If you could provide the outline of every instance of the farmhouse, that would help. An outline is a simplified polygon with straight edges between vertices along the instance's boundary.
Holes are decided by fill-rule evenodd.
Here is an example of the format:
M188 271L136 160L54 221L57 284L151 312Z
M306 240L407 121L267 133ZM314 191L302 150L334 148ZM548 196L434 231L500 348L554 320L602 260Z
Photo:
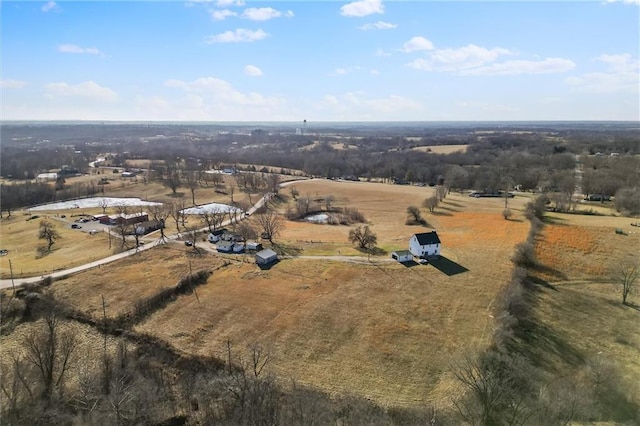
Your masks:
M274 262L278 260L277 253L270 249L265 249L256 253L255 257L256 259L256 263L260 266L265 266Z
M410 252L415 256L421 258L435 257L440 256L441 242L435 230L431 232L423 233L413 235L410 240Z
M401 263L405 262L409 262L413 260L413 255L411 251L405 250L398 250L400 251L395 251L391 253L391 257Z
M211 243L216 243L222 239L222 236L226 231L227 233L226 229L222 228L222 229L215 230L208 234L208 241Z

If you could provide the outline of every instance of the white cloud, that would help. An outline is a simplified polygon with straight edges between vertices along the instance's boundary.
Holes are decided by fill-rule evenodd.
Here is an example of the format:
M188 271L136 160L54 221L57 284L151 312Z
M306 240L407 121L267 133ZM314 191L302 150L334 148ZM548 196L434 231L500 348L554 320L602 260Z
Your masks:
M501 48L488 49L471 44L469 45L455 49L440 49L429 52L427 59L420 58L415 60L407 65L413 68L425 71L459 71L480 66L494 61L501 55L506 55L511 53L509 50Z
M232 11L228 9L225 9L221 10L214 10L210 11L211 17L215 20L224 20L228 17L235 16L237 16L237 13Z
M331 119L348 116L353 120L370 120L374 119L378 120L382 118L393 120L399 120L406 119L406 114L412 112L423 111L423 106L421 103L408 98L396 95L390 95L386 97L369 98L365 92L349 92L338 96L334 95L325 95L321 101L315 103L315 108L329 113L328 118Z
M377 70L375 69L371 69L373 70L370 70L370 74L374 75L378 75L381 73Z
M242 0L218 0L217 2L217 6L220 7L242 6L246 3Z
M207 37L205 40L205 44L224 43L252 42L261 40L270 35L261 29L255 30L255 31L247 29L237 29L233 31L228 31L212 36Z
M283 103L283 99L276 97L267 97L254 92L248 93L243 93L237 90L227 81L213 77L203 77L190 82L179 80L168 80L164 83L166 87L179 88L190 94L201 96L214 104L222 102L230 104L231 106L264 107L276 107Z
M110 102L117 100L118 96L114 91L106 87L103 87L92 81L87 81L74 85L70 85L67 83L50 83L45 86L46 94L49 99L53 99L56 97L72 97L89 99L93 101Z
M384 14L384 7L381 0L360 0L341 6L341 15L349 17L362 17L370 15L375 13L380 14Z
M244 67L244 73L249 76L256 77L262 76L263 74L262 70L256 66L252 65L248 65Z
M25 87L29 84L25 81L10 79L3 79L5 80L0 80L0 88L5 89L20 89Z
M363 25L357 28L363 31L374 30L382 30L393 29L397 28L397 25L395 24L390 23L382 21L378 21L374 23L368 23Z
M264 21L280 17L293 17L294 15L292 11L282 12L278 10L269 7L263 8L249 8L244 10L241 16L242 18L251 20L256 21Z
M511 75L534 74L547 74L567 72L575 67L575 63L569 59L561 58L546 58L543 60L512 60L471 69L462 70L460 74L467 75Z
M380 57L386 57L391 56L391 53L387 52L380 48L375 51L375 56Z
M416 51L429 50L434 49L433 43L427 39L421 36L416 36L406 42L403 46L402 51L408 53Z
M640 5L640 0L605 0L603 4L619 3L635 5Z
M86 54L97 55L101 53L98 49L94 47L86 48L71 44L64 44L58 46L58 51L62 53Z
M570 77L565 80L567 84L573 86L579 91L591 93L604 93L625 92L638 93L640 82L640 61L629 54L625 53L612 55L604 54L594 58L605 65L605 70L596 72L589 73L576 77Z
M41 11L45 13L58 8L58 6L55 1L49 1L41 7Z
M362 70L360 66L356 65L356 66L343 67L337 68L332 72L327 75L331 76L335 76L344 75L359 71Z

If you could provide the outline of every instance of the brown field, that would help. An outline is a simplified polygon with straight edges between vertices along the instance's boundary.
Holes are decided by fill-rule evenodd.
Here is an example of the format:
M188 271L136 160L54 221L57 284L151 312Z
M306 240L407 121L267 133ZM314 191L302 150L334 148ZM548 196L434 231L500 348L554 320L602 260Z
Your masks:
M555 331L557 341L563 342L568 347L562 352L550 351L546 353L555 369L565 374L580 366L569 354L575 354L586 359L600 358L614 364L622 377L619 386L625 390L630 400L640 404L640 357L639 311L632 307L622 305L620 290L615 288L611 273L623 263L639 261L640 233L631 227L628 235L616 235L615 229L629 222L629 218L619 218L552 214L558 224L546 225L537 246L538 259L550 270L543 269L544 277L555 286L555 290L541 290L537 311L541 325ZM637 291L630 296L631 303L640 303Z
M412 150L422 152L431 152L437 154L450 154L456 152L460 152L465 153L470 145L436 145L434 146L420 146L412 148Z
M47 274L60 269L64 269L80 265L109 256L113 253L109 248L108 235L104 233L93 235L69 227L74 218L63 219L52 215L39 214L40 218L27 221L30 216L15 212L10 218L5 217L0 222L0 240L1 248L9 250L8 255L0 257L0 275L2 279L10 278L9 260L11 261L14 277L27 277ZM48 216L53 223L61 237L52 247L52 252L41 258L37 257L37 247L46 243L38 238L38 233L40 220ZM83 228L88 228L91 224L84 224Z
M51 288L52 294L58 299L83 312L98 318L102 317L102 296L104 296L106 305L106 315L111 318L131 311L136 301L151 296L160 290L174 285L191 270L195 272L201 269L214 269L223 263L222 259L206 253L198 256L192 254L192 249L176 244L167 244L137 254L116 262L112 265L106 265L56 282Z
M255 342L270 346L273 357L272 371L286 382L289 378L333 392L360 394L383 404L409 406L428 402L438 405L447 404L457 385L448 371L451 361L463 351L480 349L489 342L493 321L491 315L495 295L508 279L511 271L510 257L514 245L526 237L529 223L519 220L505 221L500 215L502 201L477 199L452 194L441 210L442 215L426 215L441 235L444 256L469 271L449 276L430 265L409 267L394 263L359 265L324 260L292 259L283 260L268 271L261 271L253 265L239 264L217 272L198 290L199 302L191 295L182 297L141 324L138 329L166 339L185 352L206 355L221 355L227 338L240 348ZM383 247L406 248L409 236L425 228L404 225L406 206L419 203L431 190L423 188L375 184L311 181L297 184L301 194L334 194L340 204L358 207L370 221ZM326 245L320 252L355 254L346 240L347 227L288 222L280 243L304 246L303 254L316 253L312 247ZM323 242L303 244L312 238ZM478 213L466 211L470 207Z

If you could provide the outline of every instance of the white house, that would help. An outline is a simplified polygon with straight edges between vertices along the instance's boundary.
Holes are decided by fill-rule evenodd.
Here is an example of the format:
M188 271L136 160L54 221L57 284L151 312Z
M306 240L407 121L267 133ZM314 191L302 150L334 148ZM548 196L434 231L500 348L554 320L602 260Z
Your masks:
M415 257L424 258L431 257L440 255L441 246L441 242L435 230L427 233L414 234L410 240L410 251Z
M208 235L208 241L211 243L216 243L222 239L222 235L226 232L226 229L219 229L212 232Z
M225 241L221 241L217 243L216 248L218 252L222 252L227 253L232 252L234 244L233 242Z

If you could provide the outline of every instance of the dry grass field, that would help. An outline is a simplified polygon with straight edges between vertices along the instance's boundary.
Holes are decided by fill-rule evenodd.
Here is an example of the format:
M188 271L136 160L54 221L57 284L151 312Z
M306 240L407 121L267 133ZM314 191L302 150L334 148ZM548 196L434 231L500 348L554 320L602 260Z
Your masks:
M102 317L102 295L105 300L107 317L112 318L131 311L138 300L151 296L160 290L174 285L191 271L195 272L201 269L215 269L223 263L222 259L209 254L193 255L193 249L176 244L168 244L151 249L118 261L111 265L107 265L58 281L51 287L51 291L56 298L67 303L71 306L98 319Z
M590 360L597 359L614 364L622 380L619 385L636 404L640 404L640 356L640 336L638 325L640 321L640 311L636 308L622 305L620 290L615 287L611 273L626 262L640 262L640 232L629 224L631 219L621 218L552 214L550 218L556 223L546 226L537 245L537 255L544 267L542 273L548 281L554 285L554 290L545 289L540 292L537 312L541 326L554 331L556 341L564 343L564 351L546 351L545 355L556 369L563 374L569 374ZM629 300L636 305L640 303L637 291ZM617 235L614 228L623 228L628 235Z
M0 257L0 275L2 279L10 278L9 260L11 260L14 277L25 277L48 274L56 270L73 267L106 257L112 254L109 248L108 235L104 233L94 235L70 228L73 218L62 219L54 215L45 215L39 214L40 218L27 221L30 216L15 212L10 218L5 217L0 222L0 242L1 248L9 250L8 255ZM61 237L52 247L52 252L43 257L39 257L37 251L38 246L45 245L45 240L38 239L38 235L40 220L48 216ZM88 229L90 223L83 226Z
M463 153L467 151L469 145L435 145L433 146L420 146L412 148L412 150L422 152L431 152L437 154L449 154L457 152L461 152Z
M457 385L449 371L450 364L460 353L485 347L491 335L493 320L491 315L495 296L511 274L510 258L514 245L525 239L529 224L517 217L509 222L501 218L502 200L472 199L452 193L438 215L426 215L442 237L444 256L453 262L459 273L451 276L431 265L408 267L395 263L360 265L327 260L286 259L264 272L253 265L241 264L218 271L198 291L199 301L191 295L182 297L138 326L139 330L153 334L171 342L181 350L202 355L222 355L227 338L239 349L257 341L269 347L273 357L272 370L286 383L289 378L336 393L356 393L386 405L412 406L428 402L438 405L447 405ZM340 204L356 207L369 219L382 245L390 248L406 248L410 235L426 228L404 225L406 206L419 203L431 191L424 188L376 184L310 181L297 184L301 194L334 194ZM293 245L313 239L324 242L305 245L303 254L315 253L310 246L325 245L324 250L352 254L346 236L349 228L289 222L279 242Z

